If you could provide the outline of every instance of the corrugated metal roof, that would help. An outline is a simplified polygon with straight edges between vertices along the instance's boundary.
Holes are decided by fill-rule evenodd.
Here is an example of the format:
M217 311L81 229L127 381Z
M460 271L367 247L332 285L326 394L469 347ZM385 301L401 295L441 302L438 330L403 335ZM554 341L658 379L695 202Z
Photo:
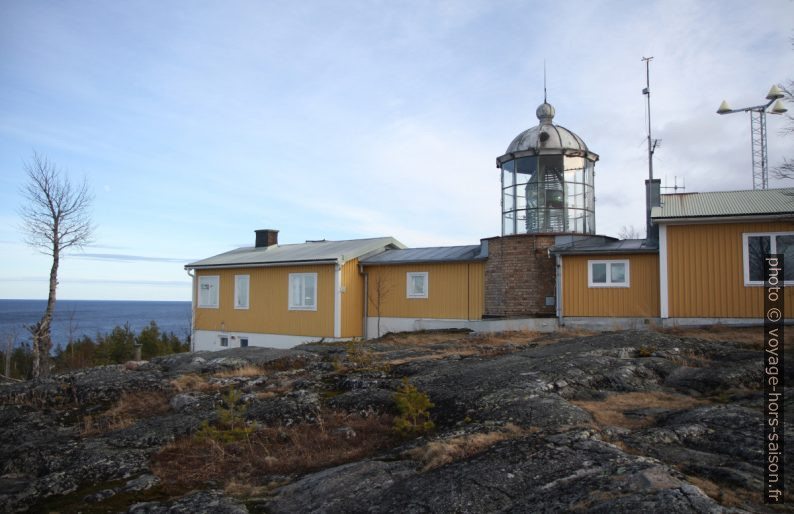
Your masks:
M794 188L780 188L782 189L750 190L692 193L661 194L661 207L653 207L652 212L652 218L659 220L681 218L768 215L794 213Z
M442 262L471 261L487 258L487 245L468 245L466 246L432 247L422 248L396 249L390 250L362 259L361 263L366 265L383 264L400 264L417 262Z
M579 254L597 254L640 253L653 253L658 251L658 246L656 242L643 239L607 240L605 238L595 237L589 240L580 240L560 245L555 245L549 249L553 253L568 255Z
M296 263L327 262L341 262L360 257L387 248L405 248L403 244L391 237L336 241L320 241L264 247L243 247L208 258L187 264L186 268L216 267L250 265L286 265Z

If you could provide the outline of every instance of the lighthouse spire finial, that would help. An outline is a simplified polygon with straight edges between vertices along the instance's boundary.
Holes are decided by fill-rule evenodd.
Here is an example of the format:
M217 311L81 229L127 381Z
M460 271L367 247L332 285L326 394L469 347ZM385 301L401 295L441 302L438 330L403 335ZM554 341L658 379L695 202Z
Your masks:
M543 74L544 82L544 103L547 103L547 99L546 80L546 61L544 57L543 67L543 71L544 75Z

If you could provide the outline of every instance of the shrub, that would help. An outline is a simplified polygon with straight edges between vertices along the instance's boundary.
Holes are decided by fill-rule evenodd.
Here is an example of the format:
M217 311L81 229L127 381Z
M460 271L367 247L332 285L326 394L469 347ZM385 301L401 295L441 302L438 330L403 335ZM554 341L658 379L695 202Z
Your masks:
M240 392L231 387L224 399L224 406L217 408L217 418L215 426L211 425L205 420L201 425L196 435L198 439L210 439L222 443L228 443L242 440L248 438L254 428L246 425L245 419L247 410L247 406L239 403L240 397Z
M231 494L249 495L258 494L257 486L267 484L273 474L289 475L341 464L369 456L379 449L390 446L394 443L391 417L374 413L352 414L341 411L322 410L320 418L323 423L302 423L289 426L257 427L245 441L223 443L212 439L192 437L182 438L158 451L152 458L152 470L160 479L166 489L184 490L197 487L204 487L211 481L216 488L218 483L225 483Z
M394 419L394 429L400 435L405 436L418 435L432 430L436 427L431 419L428 410L435 406L430 400L428 395L418 390L415 386L411 385L406 377L404 377L402 387L395 393L394 400L400 415Z
M83 428L82 435L90 435L118 430L128 427L138 420L154 416L171 410L165 393L157 391L124 392L119 399L111 408L99 415L86 415L83 419Z
M509 422L499 430L483 433L475 433L427 443L426 445L409 450L406 455L419 461L424 464L422 471L426 471L437 468L457 460L470 457L485 450L496 443L511 439L515 439L537 430L538 429L523 429Z

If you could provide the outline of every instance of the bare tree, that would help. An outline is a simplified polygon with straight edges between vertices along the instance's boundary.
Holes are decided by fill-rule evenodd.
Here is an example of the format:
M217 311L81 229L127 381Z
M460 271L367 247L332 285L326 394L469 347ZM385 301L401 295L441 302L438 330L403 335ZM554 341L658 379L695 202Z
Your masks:
M390 288L382 274L379 273L376 277L374 287L369 289L369 301L376 311L377 317L377 337L381 337L381 312L382 304L390 292Z
M34 153L31 162L24 164L28 181L21 191L26 202L20 211L27 244L52 258L47 306L41 320L29 327L33 340L33 377L46 376L49 372L48 358L52 347L51 324L56 300L57 278L59 263L63 252L74 247L78 248L90 242L93 228L89 211L93 198L84 179L80 184L73 184L63 172L46 158Z
M3 374L5 378L10 379L11 377L11 359L13 351L13 347L17 337L17 330L13 329L3 335L6 344L4 360L4 372Z
M618 234L620 239L641 239L639 230L632 225L628 226L624 225L621 228Z

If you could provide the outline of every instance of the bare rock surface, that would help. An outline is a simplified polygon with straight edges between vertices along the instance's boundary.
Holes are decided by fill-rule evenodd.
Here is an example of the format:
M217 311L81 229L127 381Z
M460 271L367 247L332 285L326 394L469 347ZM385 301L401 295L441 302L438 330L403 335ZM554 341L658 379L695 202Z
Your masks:
M0 512L40 511L161 513L196 512L564 512L773 512L761 499L763 471L762 362L758 346L709 335L708 341L680 333L620 332L599 334L510 334L490 336L444 333L387 336L371 343L306 345L292 350L249 348L171 355L131 366L107 366L70 372L31 382L0 384ZM430 398L435 431L411 438L396 438L359 458L340 457L290 468L248 466L219 468L217 474L187 485L157 465L158 453L203 437L217 437L216 448L182 470L187 475L208 461L248 450L268 454L268 447L238 442L258 430L269 430L272 444L297 444L311 438L313 427L343 442L366 436L366 426L326 425L333 416L354 415L363 420L399 414L393 397L405 379ZM230 444L211 430L225 415L223 409L238 409L246 430ZM786 388L787 438L794 438L794 389ZM793 491L794 481L787 477L786 488ZM274 456L265 464L280 464Z

